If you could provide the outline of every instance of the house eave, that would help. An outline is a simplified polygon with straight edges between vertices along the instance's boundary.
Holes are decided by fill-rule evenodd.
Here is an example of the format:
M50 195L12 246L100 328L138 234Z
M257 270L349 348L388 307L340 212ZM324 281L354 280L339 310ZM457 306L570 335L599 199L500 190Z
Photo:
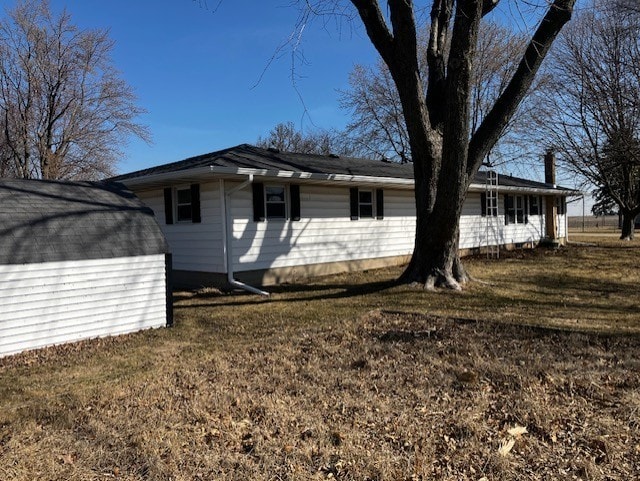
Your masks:
M254 180L261 179L265 181L272 180L278 181L289 180L302 183L327 184L352 184L378 186L392 186L402 189L412 189L414 185L414 179L383 177L377 177L357 175L334 174L257 169L208 166L181 171L175 171L125 179L118 181L130 188L151 189L172 185L218 179L233 180L242 180L252 175Z
M565 188L551 187L524 187L499 185L497 190L501 193L520 193L546 195L582 196L582 192ZM472 183L469 188L469 192L485 192L486 188L485 184L480 184Z
M361 175L335 174L243 168L211 166L205 166L179 171L174 171L124 179L118 181L130 188L136 188L140 190L150 190L175 185L190 183L201 183L208 180L243 180L252 175L255 181L282 181L287 180L302 183L333 185L356 185L376 187L389 186L397 189L410 190L414 188L414 178L378 177ZM507 193L512 192L532 194L578 196L583 194L579 191L554 187L522 187L499 185L497 191ZM469 192L484 192L486 188L485 184L472 183L469 188Z

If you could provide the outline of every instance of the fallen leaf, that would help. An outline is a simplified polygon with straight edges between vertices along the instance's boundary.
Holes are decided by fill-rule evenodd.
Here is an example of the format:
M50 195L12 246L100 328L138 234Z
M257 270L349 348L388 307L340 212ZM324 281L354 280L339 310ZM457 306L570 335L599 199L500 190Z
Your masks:
M74 455L70 454L67 454L69 453L58 456L58 460L60 464L69 465L73 465L75 462Z
M525 427L517 425L516 426L508 430L508 432L511 436L518 437L528 432L526 427Z
M500 444L500 446L498 450L499 454L503 456L507 456L510 451L511 451L515 444L515 440L512 438L508 440L502 440Z

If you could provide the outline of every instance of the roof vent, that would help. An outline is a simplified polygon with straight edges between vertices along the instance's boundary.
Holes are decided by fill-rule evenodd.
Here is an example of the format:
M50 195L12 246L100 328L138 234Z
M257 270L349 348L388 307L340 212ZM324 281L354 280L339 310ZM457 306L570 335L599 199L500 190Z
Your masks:
M274 147L269 147L267 150L270 152L276 153L280 153L280 149L278 149Z
M340 158L340 156L339 155L334 153L330 153L328 156L328 157L333 158Z

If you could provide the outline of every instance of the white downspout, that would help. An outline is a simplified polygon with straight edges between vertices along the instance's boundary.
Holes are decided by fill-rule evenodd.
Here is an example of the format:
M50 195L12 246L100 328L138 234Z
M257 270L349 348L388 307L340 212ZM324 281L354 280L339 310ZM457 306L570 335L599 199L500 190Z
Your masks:
M228 191L225 191L224 184L224 180L220 179L221 196L224 200L224 209L223 236L223 251L225 255L225 261L227 273L227 278L230 285L253 293L265 296L269 296L268 292L246 284L234 279L233 264L233 221L231 213L231 195L244 188L253 182L253 174L249 174L248 178L244 182Z

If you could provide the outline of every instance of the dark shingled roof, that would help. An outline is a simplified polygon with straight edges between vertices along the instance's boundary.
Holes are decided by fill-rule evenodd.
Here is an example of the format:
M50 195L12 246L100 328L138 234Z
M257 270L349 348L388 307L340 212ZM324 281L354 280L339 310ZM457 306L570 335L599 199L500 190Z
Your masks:
M238 146L139 171L115 177L111 180L123 180L155 174L184 171L195 168L212 166L217 167L245 168L260 170L283 171L330 174L338 174L379 177L404 178L413 178L413 168L411 164L400 164L387 162L327 155L306 154L283 152L273 149L265 149L246 144Z
M152 175L175 172L177 173L200 167L220 167L243 168L262 170L299 172L325 174L339 174L360 176L413 179L413 164L400 164L393 162L328 155L304 154L278 151L274 149L265 149L245 144L226 149L118 176L110 180L121 181ZM553 189L552 185L509 176L499 176L499 182L501 186L535 189ZM485 185L486 173L478 172L473 183ZM561 188L557 190L569 190Z
M0 179L0 264L19 264L160 254L169 252L165 238L150 209L121 184L116 183L43 181L39 180L14 180Z

